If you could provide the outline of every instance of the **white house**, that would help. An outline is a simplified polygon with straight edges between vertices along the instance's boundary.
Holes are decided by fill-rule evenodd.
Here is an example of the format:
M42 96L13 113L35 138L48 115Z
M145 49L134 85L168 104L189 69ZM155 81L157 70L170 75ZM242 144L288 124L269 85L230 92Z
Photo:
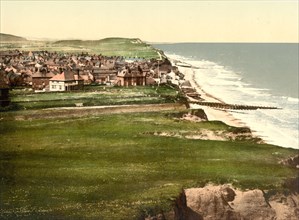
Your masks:
M68 70L67 70L59 74L58 74L53 77L49 80L49 85L50 91L63 91L78 90L83 88L84 82L84 81L78 74Z

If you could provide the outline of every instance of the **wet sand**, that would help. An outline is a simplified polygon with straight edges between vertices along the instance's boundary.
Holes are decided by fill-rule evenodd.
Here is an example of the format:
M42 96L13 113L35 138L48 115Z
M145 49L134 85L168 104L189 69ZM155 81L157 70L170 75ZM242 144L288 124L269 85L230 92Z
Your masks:
M247 125L241 121L242 120L237 119L231 114L230 114L228 110L218 109L213 108L205 106L201 106L196 104L192 104L189 106L193 109L203 109L205 112L208 118L208 120L213 121L213 120L222 121L227 124L231 126L239 127L243 127ZM204 100L204 101L211 102L217 102L224 103L222 100L207 93L198 85L194 78L195 71L191 68L187 67L178 66L180 72L184 74L185 76L185 80L188 80L191 84L194 89L199 93Z

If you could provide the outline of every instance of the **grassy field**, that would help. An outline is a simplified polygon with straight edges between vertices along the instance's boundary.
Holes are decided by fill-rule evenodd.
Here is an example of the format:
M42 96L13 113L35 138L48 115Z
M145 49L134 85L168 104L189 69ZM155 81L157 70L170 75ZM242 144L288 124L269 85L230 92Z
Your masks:
M77 103L83 103L84 106L118 105L129 104L147 104L170 103L178 102L181 97L176 90L165 85L166 86L153 86L121 87L93 86L85 86L84 91L71 92L41 93L37 93L21 90L13 90L11 93L11 101L15 109L22 110L36 109L58 107L75 107Z
M139 39L133 38L106 38L104 39L91 41L73 40L51 41L0 41L0 50L15 49L28 51L32 51L43 50L61 52L78 53L87 52L91 54L101 54L107 56L111 56L136 57L148 59L155 58L159 58L157 50L147 43L143 42Z
M174 198L178 195L182 188L189 187L201 186L208 182L221 183L232 183L240 188L282 189L281 185L285 179L297 175L297 170L279 165L278 161L296 153L296 150L280 148L270 145L260 145L249 142L191 140L186 138L154 136L153 132L182 132L186 134L203 129L218 130L227 130L231 128L220 122L204 122L198 123L179 120L174 112L152 112L148 113L119 114L73 118L32 120L28 121L12 121L5 118L2 112L0 124L0 187L1 191L0 204L0 218L5 219L126 219L136 219L141 216L170 209Z
M94 52L103 54L109 56L120 56L131 57L154 58L159 58L157 53L155 49L150 45L143 42L139 39L135 38L105 38L105 39L93 41L89 40L90 41L74 40L68 40L58 41L53 44L55 46L66 46L76 48L86 48Z

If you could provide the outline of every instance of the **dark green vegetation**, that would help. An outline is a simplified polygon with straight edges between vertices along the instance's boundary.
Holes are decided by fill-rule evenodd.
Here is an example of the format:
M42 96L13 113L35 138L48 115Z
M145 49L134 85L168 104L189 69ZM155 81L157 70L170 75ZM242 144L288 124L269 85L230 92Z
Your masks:
M11 93L11 100L12 104L11 108L18 110L31 109L36 109L58 107L75 107L77 103L81 103L85 106L117 105L130 104L148 104L171 103L179 102L181 98L177 91L165 85L156 87L152 86L122 87L91 86L85 86L84 91L71 92L41 93L27 92L23 90L13 90Z
M36 51L45 50L50 51L61 52L78 53L87 52L91 54L101 54L107 56L119 56L135 58L144 58L148 59L160 57L156 49L150 45L141 41L140 39L134 38L107 38L99 40L89 40L85 41L79 40L71 40L49 41L21 41L21 39L27 40L26 39L17 37L12 35L7 36L1 33L0 50L15 49L29 51Z
M150 113L133 113L83 117L79 118L71 117L60 119L47 119L26 121L12 121L5 118L5 113L1 114L0 139L0 218L19 219L84 219L88 218L101 219L135 219L142 215L162 210L166 211L170 209L174 199L179 193L182 188L201 186L208 182L221 183L231 183L242 188L281 189L281 185L285 179L296 175L297 170L277 164L279 160L295 154L296 150L280 148L270 145L259 145L248 142L212 141L194 140L176 137L157 136L153 133L173 133L177 132L192 133L201 129L218 130L231 130L231 128L220 122L204 122L198 123L180 120L171 112L152 112Z

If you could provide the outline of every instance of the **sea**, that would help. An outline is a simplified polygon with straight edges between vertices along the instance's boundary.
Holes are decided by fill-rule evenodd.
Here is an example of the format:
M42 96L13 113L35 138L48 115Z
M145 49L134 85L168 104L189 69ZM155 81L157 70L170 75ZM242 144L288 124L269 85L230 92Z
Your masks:
M239 119L244 123L256 134L265 140L267 143L277 145L282 147L299 149L298 141L299 137L298 79L299 54L298 43L175 43L171 44L153 44L154 47L163 50L167 57L188 63L199 68L195 69L195 78L197 82L203 90L229 104L240 104L278 107L282 109L269 110L261 109L256 110L238 111L234 110L230 111L235 118Z

